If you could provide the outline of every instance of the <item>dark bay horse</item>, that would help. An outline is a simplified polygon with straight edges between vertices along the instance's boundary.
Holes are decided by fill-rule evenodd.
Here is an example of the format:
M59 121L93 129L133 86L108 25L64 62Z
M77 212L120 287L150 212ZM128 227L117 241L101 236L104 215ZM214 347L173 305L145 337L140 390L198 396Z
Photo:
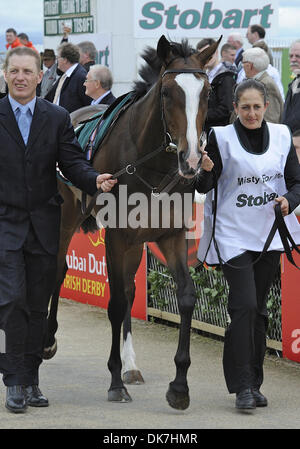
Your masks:
M118 182L111 192L99 195L94 210L102 223L107 219L105 237L106 254L110 291L108 314L112 330L112 343L108 366L111 373L111 383L108 393L108 401L127 402L132 400L124 385L121 374L122 365L120 351L120 341L122 322L130 328L130 311L135 295L134 277L140 263L144 242L155 241L164 255L177 286L177 298L181 320L178 347L175 357L176 377L170 384L166 395L168 403L176 409L186 409L189 405L189 390L187 382L187 373L190 363L190 331L192 315L196 299L194 287L188 270L186 230L181 199L187 194L193 198L193 181L199 169L205 140L202 130L206 116L210 86L203 67L217 49L220 40L200 53L195 52L185 40L180 43L169 42L163 35L159 41L156 50L148 48L143 56L147 64L139 71L143 80L135 83L135 92L138 99L120 115L114 126L110 128L93 160L93 165L99 172L117 174ZM75 189L60 183L60 191L64 199L62 210L60 251L58 258L58 273L55 293L57 297L67 269L65 259L69 244L74 233L87 217L81 213L80 201ZM57 304L52 303L48 323L53 339L56 328L51 327L51 315L56 321ZM164 198L171 198L175 199L167 203L159 202ZM165 211L169 220L166 226L163 220Z

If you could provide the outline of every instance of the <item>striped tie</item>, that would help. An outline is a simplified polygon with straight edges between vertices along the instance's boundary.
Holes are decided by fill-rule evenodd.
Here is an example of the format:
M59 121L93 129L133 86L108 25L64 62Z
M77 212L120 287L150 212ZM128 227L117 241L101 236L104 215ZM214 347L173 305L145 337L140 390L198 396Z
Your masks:
M58 103L58 99L59 99L62 87L67 75L64 73L59 80L55 93L55 95L53 101L54 104L60 104Z

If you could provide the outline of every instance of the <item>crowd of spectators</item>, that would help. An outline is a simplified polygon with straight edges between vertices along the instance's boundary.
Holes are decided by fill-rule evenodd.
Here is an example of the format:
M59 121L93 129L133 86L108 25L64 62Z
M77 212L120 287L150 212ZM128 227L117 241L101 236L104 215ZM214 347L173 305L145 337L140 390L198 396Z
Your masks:
M87 94L87 80L90 69L96 64L97 56L97 50L93 42L87 41L83 41L76 45L69 41L70 28L64 25L62 41L56 52L51 48L47 48L40 54L41 58L41 68L44 72L41 83L37 87L37 95L63 107L70 113L77 109L87 106L94 102L98 103L111 104L115 98L111 91L113 80L110 70L105 66L98 65L97 71L92 73L94 77L97 72L97 79L93 82L97 83L97 88L93 95L99 94L99 98L92 97ZM33 44L26 33L19 33L13 28L6 29L6 47L7 51L20 46L24 46L37 51ZM7 87L1 68L0 70L0 98L4 97L7 93Z
M212 57L205 67L212 89L209 99L207 118L205 127L207 132L213 126L217 126L229 124L236 118L233 108L233 97L235 87L247 78L253 78L262 82L266 87L268 98L268 108L265 115L266 120L275 123L283 123L288 125L292 133L297 132L300 128L300 39L292 43L289 51L290 67L294 77L285 96L280 74L274 65L272 52L265 41L266 30L260 25L249 25L245 36L251 48L244 49L244 39L241 33L235 32L229 34L226 41ZM50 48L46 48L41 54L42 68L44 72L43 79L37 89L38 95L65 108L70 112L87 105L103 103L108 104L112 103L115 98L111 91L113 82L111 72L107 67L96 64L97 56L97 50L93 42L83 41L76 45L69 42L70 28L64 27L61 43L56 52ZM19 33L13 28L8 28L5 33L7 50L21 46L26 46L37 51L26 33ZM197 43L196 50L200 52L213 43L215 39L203 38ZM7 94L7 86L0 68L0 98Z

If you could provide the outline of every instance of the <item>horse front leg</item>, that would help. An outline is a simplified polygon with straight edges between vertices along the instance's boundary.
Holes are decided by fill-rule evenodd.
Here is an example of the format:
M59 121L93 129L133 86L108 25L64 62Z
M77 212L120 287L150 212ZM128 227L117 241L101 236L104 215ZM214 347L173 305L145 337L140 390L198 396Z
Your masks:
M61 286L64 280L68 267L66 263L65 263L63 271L60 276L56 281L54 290L52 294L49 313L47 319L47 328L45 341L43 353L43 359L48 360L54 357L57 351L57 340L55 337L56 332L58 328L57 315L59 298ZM59 268L58 271L59 274Z
M121 327L125 317L128 307L128 303L126 295L126 287L124 279L124 265L127 259L126 254L127 249L124 238L119 231L107 229L105 239L107 265L110 289L110 299L108 307L108 316L111 324L112 334L112 341L111 350L108 362L108 367L111 374L111 384L108 393L108 400L112 402L131 402L132 400L124 385L121 375L122 365L120 351L120 347Z
M126 271L124 276L126 285L125 289L128 305L123 325L123 346L121 355L123 370L123 382L126 384L130 384L139 385L144 383L143 377L139 369L136 364L136 357L133 345L132 335L131 312L135 296L135 285L134 278L142 257L143 249L143 245L139 245L130 248L130 249L126 254L126 261L125 267Z
M162 238L157 242L168 263L168 266L177 284L177 298L180 317L180 327L177 351L174 359L176 367L176 375L174 380L169 384L169 388L166 394L166 399L171 407L182 410L188 408L190 402L187 375L188 369L191 363L190 354L190 333L192 317L196 301L196 295L194 286L189 271L187 261L187 243L185 239L185 232L183 231L170 236Z
M136 364L136 356L133 345L132 332L131 319L131 315L132 303L129 302L123 326L123 346L121 356L122 360L123 372L123 382L126 384L140 385L145 383L144 379L140 370Z

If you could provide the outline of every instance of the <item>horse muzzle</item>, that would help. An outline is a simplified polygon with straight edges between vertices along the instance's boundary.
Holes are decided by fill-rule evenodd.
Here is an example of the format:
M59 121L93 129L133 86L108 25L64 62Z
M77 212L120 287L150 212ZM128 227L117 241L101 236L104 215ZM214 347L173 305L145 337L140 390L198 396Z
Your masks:
M194 178L197 174L198 173L202 158L202 153L195 154L192 156L187 157L187 153L183 151L178 152L179 168L179 172L180 176L181 176L188 179Z

